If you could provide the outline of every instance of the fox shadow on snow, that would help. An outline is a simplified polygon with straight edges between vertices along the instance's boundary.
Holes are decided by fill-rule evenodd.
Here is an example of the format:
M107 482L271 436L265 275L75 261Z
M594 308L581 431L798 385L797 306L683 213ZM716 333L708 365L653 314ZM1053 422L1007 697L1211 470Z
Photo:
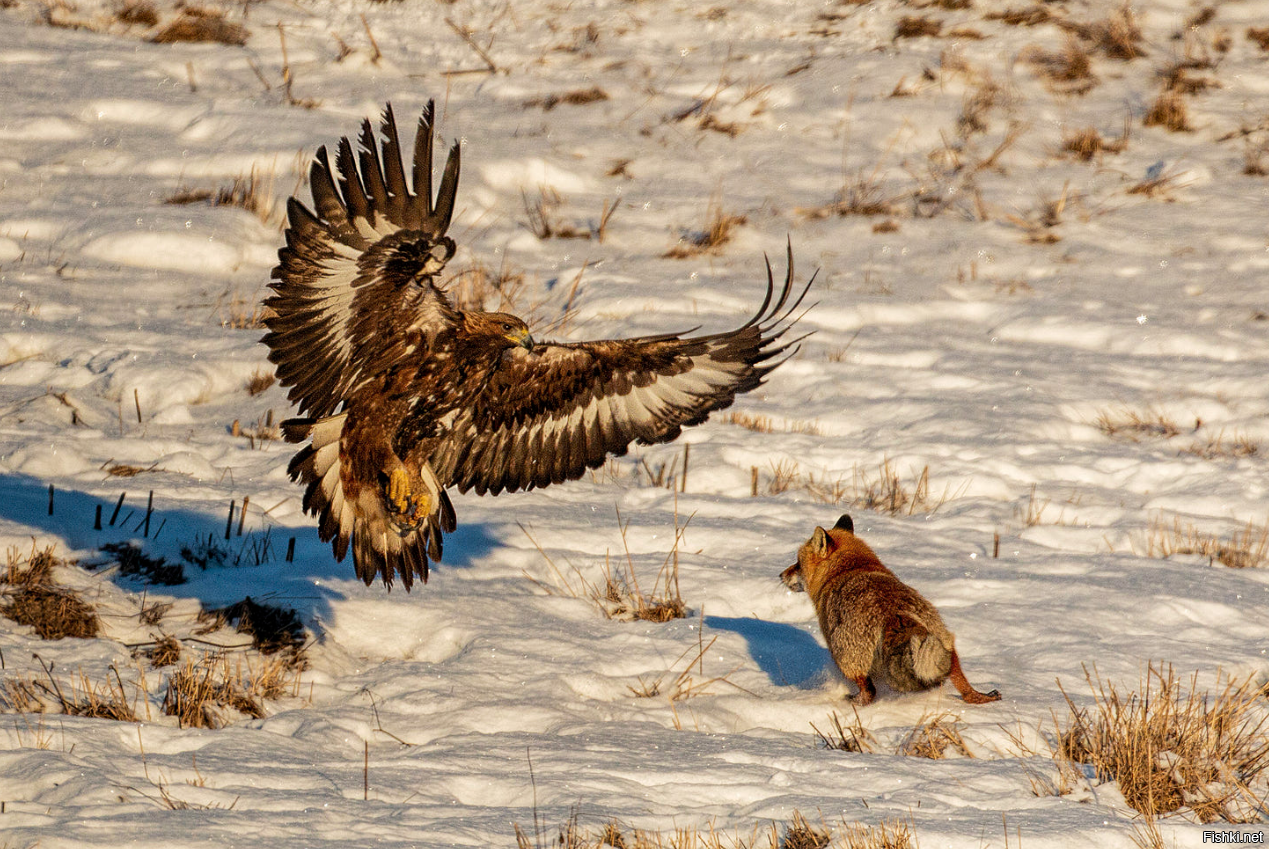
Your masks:
M705 624L713 629L737 633L745 639L751 657L774 685L794 687L807 690L821 686L828 672L834 665L827 649L820 645L808 631L792 625L749 618L705 616Z
M113 526L109 524L119 496L103 497L71 489L55 488L53 514L49 516L49 483L26 475L0 475L0 518L56 536L71 550L99 550L111 543L135 543L150 557L182 565L187 582L154 588L170 595L196 598L208 609L251 596L295 609L309 624L329 617L331 602L343 598L342 591L326 582L316 583L314 579L353 579L351 554L341 563L334 560L329 543L320 542L315 523L302 527L272 526L264 549L265 530L249 512L243 536L237 536L239 516L235 511L230 538L225 538L228 504L207 505L207 511L166 505L157 498L150 518L149 537L144 537L147 491L143 485L119 487L128 493ZM431 569L468 568L478 556L498 543L480 523L466 523L445 538L445 561ZM197 550L204 542L226 552L228 563L208 565L205 569L181 559L181 547ZM293 563L284 562L290 537L297 539ZM102 530L94 529L96 511L100 505ZM394 593L405 592L399 581L394 584ZM139 579L129 588L141 592ZM110 555L103 553L97 561L109 561ZM47 542L36 539L39 548Z

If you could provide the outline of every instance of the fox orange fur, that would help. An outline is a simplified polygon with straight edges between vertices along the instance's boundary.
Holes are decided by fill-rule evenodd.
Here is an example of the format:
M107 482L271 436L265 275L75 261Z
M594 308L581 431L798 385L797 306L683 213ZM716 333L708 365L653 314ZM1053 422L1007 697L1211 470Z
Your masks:
M909 692L931 689L949 678L966 703L981 704L1001 699L1000 691L980 692L969 683L962 670L952 635L931 603L912 588L900 581L854 533L850 515L842 515L831 531L817 526L811 538L799 549L797 563L782 572L781 579L791 590L808 592L817 612L823 634L834 660L844 676L860 689L854 703L867 706L876 696L875 680L883 679L896 691Z

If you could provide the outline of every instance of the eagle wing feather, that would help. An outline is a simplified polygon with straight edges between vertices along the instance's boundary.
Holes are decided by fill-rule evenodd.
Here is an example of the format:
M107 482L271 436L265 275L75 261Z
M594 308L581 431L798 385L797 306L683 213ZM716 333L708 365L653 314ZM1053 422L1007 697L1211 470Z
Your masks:
M383 272L384 251L374 250L388 238L397 244L412 240L425 244L442 238L451 220L457 188L459 157L457 142L450 150L435 205L431 193L431 159L434 107L430 101L419 121L418 138L426 140L421 150L416 150L413 171L417 195L408 186L394 117L390 105L384 111L382 152L376 144L370 121L364 121L357 154L346 136L338 145L334 167L324 146L317 151L310 173L314 210L294 198L289 199L286 242L273 273L275 294L265 302L272 314L265 320L270 332L264 337L282 385L290 387L288 397L304 415L322 417L336 413L354 388L398 362L408 349L407 332L421 330L428 339L455 323L457 315L444 293L427 278L421 291L406 292L401 280ZM388 318L367 331L366 314Z
M623 340L535 345L532 351L509 349L486 387L471 406L460 413L446 437L430 451L432 463L440 479L464 492L474 490L479 494L529 489L580 477L586 469L600 467L608 455L624 455L632 442L651 444L672 441L683 427L702 423L711 412L730 406L737 394L756 388L798 340L782 341L782 336L795 319L791 317L815 278L798 293L794 291L791 247L785 281L777 290L769 262L767 296L762 306L747 323L729 332L695 336L668 334Z

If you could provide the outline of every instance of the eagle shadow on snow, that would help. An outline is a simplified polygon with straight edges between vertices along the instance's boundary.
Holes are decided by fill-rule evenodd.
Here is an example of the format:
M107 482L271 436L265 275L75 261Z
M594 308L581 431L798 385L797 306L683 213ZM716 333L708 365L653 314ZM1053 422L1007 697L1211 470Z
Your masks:
M827 649L821 646L809 632L792 625L748 618L705 616L705 624L713 629L737 633L745 639L751 657L774 685L795 687L799 689L814 689L822 685L825 679L826 669L832 667L832 659Z
M150 520L149 538L143 536L148 488L120 486L119 491L128 493L114 526L109 524L118 496L103 497L71 489L55 487L53 516L48 514L49 483L26 475L0 474L0 520L24 526L36 534L35 545L40 548L56 541L59 556L71 551L98 551L106 544L133 542L148 556L183 565L187 583L151 587L151 592L197 598L206 608L239 601L245 596L267 597L272 603L294 608L310 627L330 614L330 603L345 596L331 581L345 581L348 577L318 536L316 527L274 525L271 529L267 559L258 566L250 554L243 553L241 565L209 565L205 570L180 558L181 547L196 548L199 540L209 539L235 557L266 532L249 512L243 536L237 536L239 517L235 511L230 539L225 539L228 504L207 505L207 511L171 506L157 497ZM441 577L446 570L470 568L475 558L497 545L497 540L479 523L467 523L450 536ZM119 580L123 588L139 593L145 585L140 578ZM290 537L297 538L293 563L284 561ZM102 530L94 529L97 507L101 508ZM108 563L110 555L103 552L101 558L88 558ZM57 539L40 538L45 533Z

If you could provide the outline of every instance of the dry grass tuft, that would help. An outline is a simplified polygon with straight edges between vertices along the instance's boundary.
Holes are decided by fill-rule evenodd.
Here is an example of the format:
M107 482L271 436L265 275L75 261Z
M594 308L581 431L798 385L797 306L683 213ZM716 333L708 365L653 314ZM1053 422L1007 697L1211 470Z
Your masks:
M821 823L818 827L811 824L799 811L795 810L792 816L791 822L786 825L784 833L779 845L781 849L826 849L831 841L832 836L828 828Z
M125 2L115 13L115 17L119 22L129 26L153 27L158 25L160 18L155 6L145 0L136 0L132 2Z
M182 188L167 197L164 202L171 205L188 205L198 203L206 203L212 206L232 206L249 212L266 225L281 227L284 222L284 209L276 192L276 168L263 169L253 166L248 174L235 176L231 183L216 190Z
M1034 46L1022 51L1021 58L1031 64L1050 89L1058 94L1081 95L1087 93L1098 83L1092 71L1092 58L1084 44L1073 35L1068 33L1063 48L1058 51L1048 51Z
M663 257L680 259L689 258L704 253L720 253L722 247L731 240L734 230L747 222L746 216L732 214L725 211L720 201L716 199L709 204L706 222L703 230L685 234L674 247L665 253Z
M1044 5L1038 5L1017 9L1012 8L1001 11L988 12L983 18L989 21L996 20L1011 26L1022 26L1031 27L1046 23L1054 19L1053 15Z
M929 466L924 466L909 486L904 484L893 462L886 458L878 468L877 476L873 477L856 466L852 472L854 495L852 503L863 508L894 515L913 515L917 513L934 513L950 496L946 491L938 498L931 498L929 490ZM813 494L815 490L812 481L811 490Z
M133 705L128 699L118 673L112 667L113 679L109 675L104 683L93 682L81 671L77 677L73 676L63 683L58 681L51 675L51 667L45 667L47 681L36 678L6 678L0 686L0 708L7 712L22 713L45 713L51 709L67 715L130 722L139 722Z
M1068 710L1067 722L1059 725L1058 751L1066 759L1093 766L1100 778L1117 782L1126 803L1150 819L1185 810L1202 822L1253 822L1263 803L1253 788L1269 766L1269 716L1258 706L1250 679L1240 683L1230 680L1214 698L1198 689L1195 674L1184 691L1171 666L1149 664L1140 691L1123 694L1085 667L1085 677L1094 698L1092 707L1078 707L1063 688Z
M70 637L88 639L96 637L100 630L101 622L93 607L85 602L73 591L63 587L27 586L12 592L7 603L0 608L0 614L20 624L32 627L42 639L55 640Z
M1144 178L1128 187L1125 192L1130 195L1139 195L1149 198L1171 202L1175 200L1175 190L1185 187L1189 183L1181 181L1187 172L1173 169L1165 171L1158 168L1152 167Z
M182 649L180 642L173 637L168 636L159 640L144 653L153 667L157 668L174 665L181 659Z
M896 40L901 38L936 37L940 35L943 23L939 20L925 16L902 16L896 25L893 38Z
M972 753L968 749L960 732L960 724L954 714L947 712L932 716L923 716L909 733L897 750L900 755L937 759L945 758L949 749L958 752L962 757L973 758Z
M887 216L896 213L901 196L887 192L878 166L867 172L862 169L839 189L833 201L826 205L799 210L808 219L816 220L835 215L841 217L857 215L862 216Z
M1244 140L1244 165L1241 173L1248 176L1269 176L1269 140L1254 140L1249 137Z
M271 387L276 383L276 376L271 370L257 369L246 382L245 388L249 396L255 396L262 393Z
M1224 430L1220 433L1205 440L1196 440L1193 444L1182 450L1182 454L1191 454L1208 460L1225 459L1238 459L1256 456L1259 454L1259 444L1245 435L1234 434L1227 442Z
M544 97L530 99L524 103L525 108L536 107L549 111L560 105L583 105L608 100L609 96L603 89L597 86L592 86L591 88L574 90L561 94L551 94Z
M528 193L522 190L522 200L530 231L541 240L553 238L564 239L591 239L590 230L582 230L560 222L556 216L556 211L562 202L560 195L554 188L544 185L539 187L538 196L531 198Z
M271 313L263 304L259 298L246 296L236 289L224 292L218 300L216 309L221 327L237 329L265 329L265 320Z
M989 128L987 117L991 109L998 105L1004 96L1004 91L994 80L987 76L979 80L973 90L967 93L962 103L962 107L957 119L958 136L962 139L967 139L976 134L985 133Z
M1136 19L1130 0L1126 0L1106 18L1079 29L1080 35L1091 40L1102 54L1110 58L1127 61L1146 55L1144 47L1144 37Z
M457 273L447 284L447 291L457 307L464 310L479 309L494 309L500 311L515 310L522 297L527 278L523 272L509 267L504 256L502 265L496 270L482 263L477 263Z
M50 547L26 557L19 555L15 549L10 549L5 581L9 585L7 602L0 607L0 614L22 625L31 626L42 639L53 640L69 637L88 639L96 637L101 627L101 622L93 607L82 600L76 592L68 588L57 586L52 575L52 567L62 564Z
M769 416L752 414L741 411L730 411L724 415L723 421L755 432L768 433L781 432L814 435L822 435L823 431L816 422L795 421L786 419L777 424Z
M815 732L820 743L826 749L856 753L870 753L875 751L876 739L862 725L856 709L855 720L852 725L844 725L840 714L833 712L830 718L831 726L828 732L822 731L811 722L811 727Z
M250 32L241 24L227 20L224 12L187 5L182 11L180 16L165 26L150 38L151 42L165 44L186 42L203 43L216 43L235 46L245 46Z
M62 562L55 554L55 546L51 545L37 552L33 544L31 555L23 555L15 548L10 548L7 553L7 565L3 581L14 586L41 586L53 584L51 569Z
M909 822L899 820L883 821L873 827L861 823L845 824L839 833L841 849L916 849L917 845L914 833Z
M1258 46L1260 50L1269 52L1269 27L1248 27L1245 33L1247 39Z
M551 594L588 599L602 611L606 618L630 621L640 620L660 623L687 617L689 610L681 595L679 584L679 549L692 516L680 523L675 495L674 540L661 565L650 591L645 593L639 584L628 540L628 521L624 523L618 510L617 518L626 561L614 569L611 557L605 556L602 587L586 578L575 566L570 565L572 579L563 572L524 526L519 527L546 562L554 578L555 586L549 586L528 577Z
M227 658L223 655L215 655L196 662L189 658L169 679L162 709L166 715L176 717L181 728L221 728L230 721L224 708L256 718L263 718L265 714L260 700L230 670Z
M926 465L910 483L904 481L892 460L885 458L879 466L875 475L855 465L850 476L816 478L814 474L802 474L796 462L790 459L770 463L765 490L767 494L778 495L790 491L801 491L826 504L844 504L894 515L909 515L934 513L953 496L947 489L938 497L931 497L929 486L929 469ZM753 484L750 494L756 496L761 475L757 467L753 467Z
M1170 524L1157 517L1147 532L1144 544L1137 543L1132 547L1146 557L1166 559L1174 555L1195 555L1208 558L1209 563L1219 563L1231 568L1250 568L1262 566L1269 557L1269 526L1258 526L1252 521L1225 541L1214 535L1199 531L1194 525L1183 522L1175 516Z
M1194 129L1189 121L1188 108L1182 94L1175 90L1165 89L1157 97L1143 119L1143 125L1148 126L1160 126L1171 132L1190 132Z
M1061 149L1078 160L1088 162L1100 158L1103 153L1117 154L1124 151L1128 145L1130 133L1130 124L1125 120L1123 131L1119 138L1113 141L1105 139L1095 127L1089 126L1080 129L1063 132Z
M843 822L835 828L823 823L814 824L796 809L783 827L774 822L761 833L755 828L751 833L724 833L711 826L704 830L688 827L676 827L671 833L624 827L617 819L611 819L595 830L581 826L575 810L563 824L550 830L535 819L532 837L524 832L518 824L514 825L517 849L680 849L918 849L910 821L883 821L876 825Z
M1107 436L1139 442L1144 438L1170 438L1183 433L1183 427L1160 410L1150 409L1142 411L1124 408L1117 410L1105 410L1099 413L1096 422L1099 429ZM1196 431L1202 425L1197 419L1192 430Z

